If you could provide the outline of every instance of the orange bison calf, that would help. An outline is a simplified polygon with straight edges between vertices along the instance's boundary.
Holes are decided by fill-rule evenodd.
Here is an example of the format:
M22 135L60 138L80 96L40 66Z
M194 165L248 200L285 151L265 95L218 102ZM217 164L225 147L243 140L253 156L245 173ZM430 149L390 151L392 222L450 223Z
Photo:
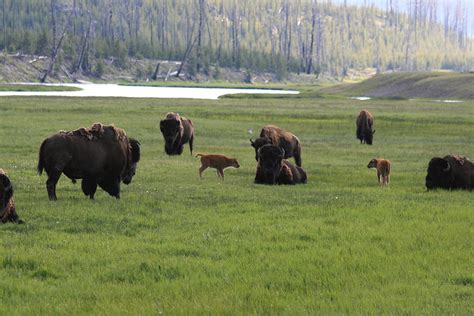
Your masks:
M8 222L12 222L20 224L24 223L19 217L16 212L15 206L13 198L13 190L12 185L10 180L6 174L3 169L0 169L0 222L4 223Z
M372 159L369 163L367 167L370 168L376 168L378 181L380 185L388 185L390 181L391 166L391 162L388 160L381 158L377 159Z
M213 168L217 170L217 175L224 179L224 170L230 167L239 168L240 166L237 159L228 157L218 154L210 154L206 155L202 154L197 154L196 157L201 157L201 166L199 169L199 175L202 179L202 172L208 168Z

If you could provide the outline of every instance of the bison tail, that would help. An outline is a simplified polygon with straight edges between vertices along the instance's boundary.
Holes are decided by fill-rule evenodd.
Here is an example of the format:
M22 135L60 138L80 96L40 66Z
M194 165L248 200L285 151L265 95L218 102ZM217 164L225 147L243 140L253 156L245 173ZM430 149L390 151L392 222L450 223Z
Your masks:
M44 140L41 145L40 148L39 152L39 156L37 170L39 175L41 175L43 170L44 170L45 165L44 156L44 148L47 141L48 140Z
M199 153L194 156L196 157L204 156L201 154Z

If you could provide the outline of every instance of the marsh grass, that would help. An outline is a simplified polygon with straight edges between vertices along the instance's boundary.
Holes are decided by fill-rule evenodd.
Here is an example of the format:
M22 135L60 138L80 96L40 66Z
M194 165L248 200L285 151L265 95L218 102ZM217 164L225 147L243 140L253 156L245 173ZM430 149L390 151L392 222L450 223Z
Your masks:
M17 91L15 92L22 91L80 91L81 89L76 87L64 86L51 86L28 84L29 85L19 84L11 84L1 83L0 86L0 91Z
M473 157L474 103L438 104L429 101L375 100L363 102L339 98L308 98L227 98L216 101L97 98L0 98L0 167L6 169L14 183L17 208L26 225L0 225L0 314L254 314L470 314L474 312L473 301L472 248L473 192L425 192L424 179L430 157L456 153ZM45 185L46 177L36 175L38 147L44 138L58 131L88 126L97 121L117 124L142 143L142 158L132 185L122 187L122 200L116 200L99 189L93 202L81 194L80 186L63 177L58 184L58 202L48 202ZM303 142L303 166L309 174L308 184L295 186L265 186L253 184L256 162L249 142L267 122L292 130ZM226 181L219 180L213 170L206 171L201 181L198 175L199 159L190 156L188 146L180 157L165 156L158 121L169 111L175 111L192 119L196 128L195 153L221 153L238 158L242 168L226 170ZM373 146L360 145L355 137L355 116L363 107L374 113L376 133ZM366 168L369 159L383 156L393 162L392 181L388 188L379 188L374 171Z

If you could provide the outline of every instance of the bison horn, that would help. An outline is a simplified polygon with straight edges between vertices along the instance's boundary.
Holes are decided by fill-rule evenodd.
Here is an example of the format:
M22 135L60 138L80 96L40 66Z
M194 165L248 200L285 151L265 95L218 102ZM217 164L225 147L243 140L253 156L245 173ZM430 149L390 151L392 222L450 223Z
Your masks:
M254 141L250 138L251 145L254 145Z
M374 132L377 130L373 130L372 135L376 133Z
M447 160L446 162L447 166L444 170L443 168L443 172L447 172L451 170L451 166L449 162Z
M282 148L280 148L283 159L285 156L285 150Z

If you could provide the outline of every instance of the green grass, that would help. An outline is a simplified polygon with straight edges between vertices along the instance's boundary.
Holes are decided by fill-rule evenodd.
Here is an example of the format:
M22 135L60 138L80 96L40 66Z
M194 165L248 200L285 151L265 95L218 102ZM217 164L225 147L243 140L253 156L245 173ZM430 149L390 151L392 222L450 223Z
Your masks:
M64 86L56 86L38 85L30 84L26 85L22 84L14 84L0 83L0 91L14 91L18 92L23 91L80 91L81 89L76 87Z
M332 87L322 89L323 92L330 93L343 94L349 96L365 96L386 97L409 98L442 98L446 99L451 98L470 99L474 99L474 73L429 72L401 72L399 73L394 73L377 75L371 78L358 83L352 84L337 85Z
M424 181L427 164L431 157L457 153L473 157L474 100L456 104L438 104L424 100L410 101L374 100L363 102L340 98L227 98L216 101L97 98L0 98L0 166L8 172L14 184L17 209L26 225L0 225L0 314L309 314L447 314L466 315L474 313L473 236L473 192L425 192ZM99 189L93 202L82 195L80 185L63 178L58 182L58 202L48 202L45 185L46 177L36 175L37 151L42 140L55 132L89 125L98 121L117 124L142 143L142 158L135 178L129 186L122 185L122 199L117 201ZM262 126L269 123L287 128L299 136L303 144L303 165L309 176L308 184L295 186L266 186L253 184L256 163L247 132L251 127L256 135ZM239 158L241 169L227 169L225 181L220 181L213 170L206 171L201 181L198 176L199 160L190 156L188 147L180 157L168 157L164 153L158 122L168 111L175 111L192 119L196 127L195 153L222 153ZM355 117L362 107L374 113L376 133L373 146L360 145L355 137ZM385 157L393 162L392 184L387 188L378 188L375 172L365 167L373 157Z

